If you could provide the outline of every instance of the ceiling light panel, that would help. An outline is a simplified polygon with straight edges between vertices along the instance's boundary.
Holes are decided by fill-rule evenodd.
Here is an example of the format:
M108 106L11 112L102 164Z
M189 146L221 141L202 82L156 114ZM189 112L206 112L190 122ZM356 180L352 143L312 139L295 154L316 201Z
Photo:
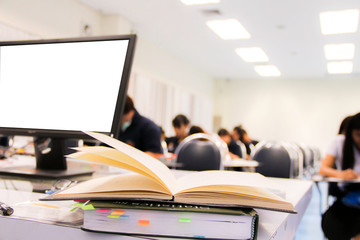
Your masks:
M220 3L220 0L181 0L182 3L186 5L194 5L209 4Z
M225 40L242 39L248 39L252 36L249 33L242 25L237 19L226 19L224 20L214 20L206 22L207 26L218 35L221 39Z
M326 59L329 60L346 60L353 59L354 57L355 49L355 45L352 43L348 43L344 44L328 44L324 46L324 50Z
M278 68L274 65L258 65L254 67L255 70L260 76L265 77L272 77L281 76L281 74Z
M353 63L350 61L343 61L339 62L329 62L327 65L327 69L329 74L345 74L352 73L353 69Z
M269 60L268 56L266 54L261 48L257 47L251 47L249 48L238 48L235 50L238 55L246 62L268 62Z
M352 33L357 31L358 29L359 17L359 10L357 9L347 9L349 10L334 11L324 12L320 13L320 22L321 30L322 34L327 35L333 34Z

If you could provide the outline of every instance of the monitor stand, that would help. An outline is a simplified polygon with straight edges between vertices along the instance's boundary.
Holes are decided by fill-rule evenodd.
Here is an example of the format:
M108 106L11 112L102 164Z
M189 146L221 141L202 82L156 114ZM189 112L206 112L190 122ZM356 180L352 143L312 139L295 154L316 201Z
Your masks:
M69 141L62 138L53 138L39 137L34 139L34 143L36 163L36 167L20 166L16 167L0 168L0 175L8 175L18 177L50 178L51 179L67 178L86 175L90 175L94 172L90 170L79 169L75 168L68 169L65 155L69 154L75 151L69 148Z

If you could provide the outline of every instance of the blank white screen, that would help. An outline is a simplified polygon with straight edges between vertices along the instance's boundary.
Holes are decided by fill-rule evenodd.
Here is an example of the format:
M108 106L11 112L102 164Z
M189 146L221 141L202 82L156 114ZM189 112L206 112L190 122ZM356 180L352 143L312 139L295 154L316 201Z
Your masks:
M7 46L1 46L0 51L0 108L3 112L0 118L0 127L63 130L81 130L105 132L110 132L120 85L129 40L109 40L107 41L81 42Z

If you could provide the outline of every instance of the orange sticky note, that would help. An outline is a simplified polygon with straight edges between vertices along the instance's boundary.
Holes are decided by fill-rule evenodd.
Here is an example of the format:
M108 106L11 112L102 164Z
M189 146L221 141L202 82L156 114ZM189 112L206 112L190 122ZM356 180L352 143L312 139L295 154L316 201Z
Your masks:
M125 210L115 210L110 214L113 215L123 215L125 212Z
M150 225L150 221L148 220L139 220L138 223L138 225L143 226L149 226Z

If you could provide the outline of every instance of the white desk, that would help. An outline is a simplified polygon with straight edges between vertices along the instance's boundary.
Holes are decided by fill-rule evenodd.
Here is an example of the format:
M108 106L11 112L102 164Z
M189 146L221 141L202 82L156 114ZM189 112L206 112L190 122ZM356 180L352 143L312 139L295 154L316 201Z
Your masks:
M254 160L238 159L230 159L223 162L225 168L226 167L258 167L259 165L259 163L258 162Z
M290 201L295 207L299 214L288 214L277 212L271 212L264 210L257 209L259 216L259 230L258 239L261 240L266 239L277 240L293 239L300 222L309 203L311 199L312 195L312 188L313 182L304 180L290 179L271 178L275 183L283 187L286 193L286 200Z
M258 236L259 240L277 239L281 240L286 239L293 239L297 228L311 198L312 190L312 182L308 181L288 179L279 179L271 178L275 183L283 187L286 192L286 199L293 203L299 214L290 214L263 210L257 209L260 218ZM83 231L77 227L63 226L16 218L11 217L0 216L0 225L2 230L0 232L0 239L13 240L25 240L29 239L44 240L52 239L53 240L73 240L80 240L84 239L89 240L93 240L138 239L148 239L148 238L96 233L92 233ZM31 192L0 189L0 200L10 205L20 202L37 199L41 194ZM161 239L169 239L167 238L158 238ZM157 239L152 237L151 239Z

